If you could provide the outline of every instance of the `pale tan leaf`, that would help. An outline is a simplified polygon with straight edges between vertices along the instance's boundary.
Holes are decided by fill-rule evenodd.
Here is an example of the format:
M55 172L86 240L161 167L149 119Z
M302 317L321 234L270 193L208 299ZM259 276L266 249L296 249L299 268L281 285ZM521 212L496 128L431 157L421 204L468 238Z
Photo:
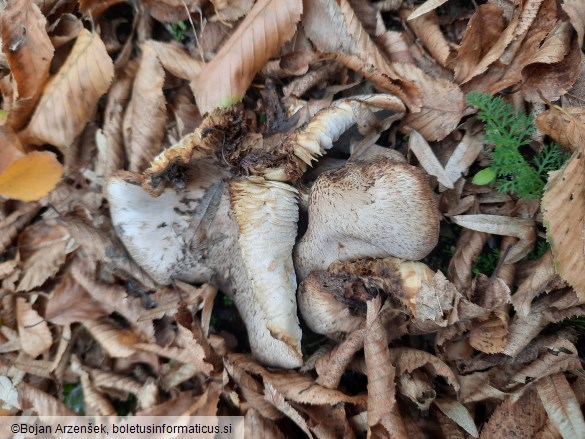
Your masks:
M421 134L417 130L411 129L408 145L418 160L423 169L429 174L435 176L440 183L447 188L452 189L454 188L453 183L447 174L445 170L437 158L430 146Z
M137 336L127 329L120 329L106 319L88 320L82 324L88 329L90 333L99 343L106 352L113 358L123 358L131 356L136 352L135 345L140 342Z
M453 283L449 282L442 272L438 270L433 277L431 281L424 281L418 294L415 299L415 308L414 319L415 323L419 321L421 322L430 321L434 322L439 326L446 326L449 322L449 314L453 311L456 301L462 296Z
M0 353L3 353L16 351L20 351L22 348L18 331L14 330L7 326L0 326L0 333L6 341L0 344Z
M477 215L460 215L452 217L453 221L460 226L476 231L506 236L512 236L518 238L518 242L510 250L506 261L510 263L516 262L525 257L531 251L536 239L536 235L535 224L533 220L516 218L512 218L505 216L479 214Z
M24 273L17 287L17 291L29 291L41 285L48 279L54 276L59 270L62 264L65 262L67 245L70 237L66 227L59 225L51 225L45 222L39 222L29 227L22 232L19 238L19 245L23 262L22 268Z
M14 385L9 377L5 376L0 376L0 401L2 401L2 409L6 409L8 410L12 408L21 409L18 399L18 390Z
M461 375L459 378L461 389L458 395L458 399L461 403L466 404L472 402L483 401L491 398L503 400L506 395L506 393L494 387L490 381L490 372L476 372L468 375Z
M541 113L536 119L536 125L544 134L549 136L554 140L569 150L574 150L585 145L585 110L580 107L573 107L561 108L557 106L551 106L549 109Z
M158 155L162 148L162 142L164 135L164 128L166 120L166 102L163 92L165 73L152 45L145 43L141 46L142 54L139 66L133 86L131 101L125 115L124 124L124 129L129 132L126 141L126 154L128 158L130 171L143 171L149 164L154 157Z
M488 234L468 229L463 229L457 242L454 254L449 263L448 271L450 279L457 288L461 290L471 287L472 279L472 269L476 258L481 254L483 247L489 236Z
M435 398L434 403L441 411L473 437L479 437L479 433L472 416L467 408L457 400L449 398Z
M454 62L455 82L460 83L470 76L473 70L496 42L505 28L505 23L503 15L503 11L498 5L489 3L479 5L475 13L468 22L466 31L461 43L456 57Z
M509 327L508 344L503 352L508 355L513 356L517 356L547 324L557 322L565 318L582 315L585 309L585 305L582 305L575 292L571 290L553 295L545 296L533 305L528 315L524 319L516 315Z
M583 46L585 34L585 4L578 0L568 0L563 3L562 7L569 17L571 23L575 29L578 35L578 46L581 47Z
M248 13L254 4L253 0L233 0L229 1L221 0L212 0L216 11L216 15L210 18L211 22L217 21L226 22L234 21Z
M77 414L56 398L42 391L36 387L23 381L16 386L18 390L20 406L24 409L32 408L36 414L44 416L76 416Z
M408 21L413 20L429 12L434 10L448 1L449 0L427 0L419 6L409 15L407 19Z
M202 373L210 374L213 368L213 366L205 361L206 354L204 349L196 339L191 331L181 325L178 325L178 332L174 342L174 346L162 347L153 343L139 343L134 346L138 349L154 353L172 359L181 363L189 364L195 367Z
M545 423L546 419L545 413L543 408L536 393L533 389L528 389L518 401L514 402L510 398L499 405L492 415L489 421L484 427L480 436L481 439L497 439L506 437L533 438Z
M13 273L14 273L19 263L19 261L15 259L10 259L12 260L5 261L1 263L0 264L0 280L1 280L8 277L9 276Z
M174 42L164 42L152 40L148 40L144 44L152 48L163 67L173 75L186 80L194 80L196 76L200 73L204 65L202 61L194 58L181 47L181 45Z
M16 84L15 96L10 97L15 101L8 116L8 124L16 130L22 128L33 109L49 76L49 70L53 56L54 50L46 30L46 20L37 5L32 0L18 0L7 3L1 12L0 16L2 32L2 50L7 58L11 73Z
M448 383L457 391L460 387L456 376L450 367L439 358L425 351L409 348L389 348L391 361L395 365L397 377L410 372L421 369L433 376L441 376L445 378Z
M309 428L306 421L297 410L290 405L285 399L283 395L272 385L269 383L265 383L265 391L264 391L266 399L273 404L283 413L303 430L304 433L310 438L314 437Z
M476 132L473 128L466 130L465 134L449 158L444 168L446 174L451 182L455 182L465 174L466 174L469 168L475 161L483 149L483 134L480 130Z
M52 335L46 321L33 309L31 304L27 302L24 298L18 296L16 304L16 313L18 324L18 330L23 350L29 355L34 358L49 349L52 344Z
M319 376L315 382L318 384L328 388L334 389L338 387L342 376L351 361L353 357L359 350L363 349L364 343L364 337L366 333L366 329L360 329L350 333L343 341L332 350L318 359L315 365L315 368Z
M503 307L492 312L491 316L487 320L479 322L473 324L469 335L469 341L470 345L479 351L484 353L493 354L501 352L507 346L508 323L509 319L507 307Z
M113 63L106 51L103 43L97 34L82 29L73 48L66 61L56 74L49 81L44 88L42 96L24 133L25 137L30 141L38 144L49 143L64 148L70 146L75 138L83 129L95 109L99 98L107 91L114 74Z
M336 1L328 0L320 0L316 1L306 2L302 20L303 28L309 38L320 52L334 55L337 60L351 69L359 72L366 78L386 92L393 94L406 102L413 111L420 109L420 96L417 87L406 78L400 77L395 70L393 65L389 64L382 53L371 39L347 0Z
M542 199L543 222L547 230L547 239L551 244L555 269L559 275L573 287L579 295L581 301L585 301L585 277L581 274L585 272L585 247L584 243L585 223L585 157L580 146L563 169L550 174L549 181Z
M365 395L350 396L336 390L329 389L315 384L312 377L298 372L294 370L275 370L273 373L258 364L248 357L241 354L228 354L228 359L250 373L260 375L266 383L268 382L281 392L287 400L304 404L336 404L343 402L356 404L365 403Z
M448 80L440 78L434 78L428 75L421 69L415 66L406 64L393 64L394 69L403 78L415 84L420 91L422 99L420 111L409 113L402 122L405 126L418 130L428 141L442 140L456 128L460 120L466 113L467 106L463 92L456 84Z
M48 302L45 314L45 318L50 322L61 325L67 325L74 322L82 322L86 320L91 320L108 315L112 311L108 311L97 301L75 280L71 274L67 273L55 288Z
M527 317L531 309L531 304L534 298L546 290L547 285L555 278L556 274L554 269L552 252L549 250L540 258L532 270L530 275L519 285L517 290L512 297L512 301L515 310L518 315L523 318Z
M583 437L585 434L585 422L582 411L574 393L566 379L564 374L560 373L540 380L535 385L544 408L555 426L559 431L564 439Z
M449 43L443 34L439 25L439 20L438 16L434 11L423 15L418 15L413 18L407 9L401 10L401 16L403 19L407 17L407 21L408 25L436 62L442 66L446 66L451 50Z
M254 408L250 408L246 413L244 420L245 430L245 437L283 439L287 438L284 434L273 421L265 418Z
M3 254L16 237L19 231L30 222L33 217L37 214L41 207L38 203L26 203L6 217L0 220L0 250Z
M240 101L256 74L284 43L292 37L303 10L303 6L300 0L281 2L274 0L260 0L254 6L211 62L205 66L192 85L199 110L202 114L209 112L218 106L224 107Z
M386 331L383 327L380 320L381 298L379 296L367 303L367 317L366 321L367 329L364 340L364 352L368 373L368 425L370 430L378 425L384 426L389 432L393 429L389 423L393 408L396 404L395 369L391 362Z
M107 398L95 388L87 372L80 363L75 354L71 359L71 371L80 377L83 394L84 407L87 413L88 414L100 416L116 416L116 410Z

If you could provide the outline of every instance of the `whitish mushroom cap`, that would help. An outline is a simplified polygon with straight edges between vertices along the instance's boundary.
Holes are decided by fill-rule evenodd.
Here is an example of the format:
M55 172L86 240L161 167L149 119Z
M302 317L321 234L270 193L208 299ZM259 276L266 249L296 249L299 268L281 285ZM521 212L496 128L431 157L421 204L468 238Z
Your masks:
M299 358L302 358L300 343L302 335L296 312L296 277L292 257L292 252L296 237L298 217L297 190L288 184L266 180L260 177L250 177L229 182L232 208L239 226L239 242L245 269L252 286L254 300L260 305L266 327L273 337L282 341L298 352Z
M440 215L432 192L422 171L405 163L400 163L379 156L369 160L348 163L345 167L320 175L311 189L309 204L309 222L307 231L297 245L294 254L296 271L300 280L305 279L312 270L325 270L334 260L350 260L366 257L380 257L393 256L410 260L419 260L428 254L435 246L438 240Z
M295 281L291 258L292 243L289 243L288 260L275 271L277 276L289 271L289 299L273 308L278 318L283 309L288 309L282 319L283 327L271 320L273 326L269 331L264 304L259 302L245 268L238 240L238 226L231 211L228 190L222 179L222 170L201 159L194 167L194 173L186 188L178 192L168 187L156 198L148 194L137 182L118 176L111 177L106 187L113 224L118 235L135 261L159 284L170 284L174 279L190 282L213 282L225 293L232 296L245 323L252 352L261 361L268 365L289 368L302 366L300 340L301 336L296 315ZM296 232L295 210L285 213L294 224L293 239ZM269 286L280 285L279 281L273 282L268 274L263 278ZM282 239L280 232L273 235L268 231L267 239ZM264 230L270 230L270 223L265 223ZM274 334L279 333L286 342L279 339Z

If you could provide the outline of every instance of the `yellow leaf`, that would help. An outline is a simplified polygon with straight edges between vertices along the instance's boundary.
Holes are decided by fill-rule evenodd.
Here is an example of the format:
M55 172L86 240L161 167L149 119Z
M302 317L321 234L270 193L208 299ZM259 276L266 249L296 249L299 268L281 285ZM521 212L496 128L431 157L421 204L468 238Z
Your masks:
M32 152L16 160L0 174L0 195L10 198L26 201L30 201L37 200L46 195L53 189L61 177L63 172L62 166L53 153L47 152Z

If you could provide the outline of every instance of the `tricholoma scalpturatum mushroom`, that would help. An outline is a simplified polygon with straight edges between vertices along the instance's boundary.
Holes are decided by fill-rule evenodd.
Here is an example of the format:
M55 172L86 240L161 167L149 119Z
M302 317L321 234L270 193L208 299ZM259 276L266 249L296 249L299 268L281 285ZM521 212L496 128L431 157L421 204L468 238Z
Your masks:
M354 161L336 170L321 173L310 189L307 230L301 238L297 236L299 180L309 165L333 145L349 127L370 125L376 114L401 114L405 107L392 95L375 95L337 101L314 116L308 124L276 139L264 138L262 160L248 160L247 176L235 177L225 165L226 141L248 146L259 136L234 129L233 109L213 113L206 118L200 128L160 155L143 175L125 173L115 175L107 182L106 191L116 231L134 259L160 284L170 284L174 279L194 283L211 282L233 298L247 328L252 351L259 360L269 365L291 368L302 366L301 331L297 314L297 281L302 281L314 270L325 270L333 261L388 256L416 260L426 256L438 242L439 215L431 189L421 171L415 167L380 156Z

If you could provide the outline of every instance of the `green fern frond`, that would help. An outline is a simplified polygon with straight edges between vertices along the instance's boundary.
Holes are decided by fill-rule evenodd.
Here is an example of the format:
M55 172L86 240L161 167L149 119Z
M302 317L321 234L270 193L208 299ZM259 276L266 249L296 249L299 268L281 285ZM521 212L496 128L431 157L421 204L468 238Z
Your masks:
M478 108L478 118L485 123L485 142L494 145L490 168L496 175L496 187L498 191L513 194L525 199L541 198L549 171L557 169L566 161L567 155L563 153L559 145L554 144L544 146L534 159L532 164L526 161L519 150L523 146L531 143L530 137L534 130L533 120L531 116L523 111L516 112L513 107L501 98L478 92L470 92L467 97L469 102Z

